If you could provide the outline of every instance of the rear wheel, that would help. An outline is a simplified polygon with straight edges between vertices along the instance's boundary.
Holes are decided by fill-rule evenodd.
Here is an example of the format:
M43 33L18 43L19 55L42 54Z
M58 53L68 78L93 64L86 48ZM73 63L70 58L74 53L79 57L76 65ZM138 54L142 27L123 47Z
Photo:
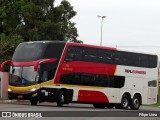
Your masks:
M63 91L59 91L57 98L57 105L58 107L62 107L64 103L65 97L64 92Z
M39 100L33 99L30 100L31 105L37 105L38 101Z
M123 95L122 98L122 99L120 104L116 104L115 107L117 109L127 109L129 105L129 97L127 95Z
M105 108L105 104L101 103L95 103L93 104L94 108L100 108L104 109Z
M130 107L132 108L130 109L137 110L138 110L140 106L141 102L140 103L140 98L136 95L135 95L132 100L131 103Z

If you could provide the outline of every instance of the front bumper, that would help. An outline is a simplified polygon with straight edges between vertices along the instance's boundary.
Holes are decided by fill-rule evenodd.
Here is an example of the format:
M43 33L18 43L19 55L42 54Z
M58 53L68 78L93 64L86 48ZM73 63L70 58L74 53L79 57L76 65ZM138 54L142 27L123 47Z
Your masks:
M24 93L26 94L19 92L14 93L16 92L8 92L8 98L10 99L14 99L19 100L17 99L21 100L25 100L38 99L36 100L40 101L44 102L42 101L54 102L56 101L57 93L58 89L47 89L41 88L43 89L40 89L36 91L28 93Z
M34 93L29 93L25 94L17 93L8 92L8 98L11 99L15 99L26 100L30 100L32 97Z

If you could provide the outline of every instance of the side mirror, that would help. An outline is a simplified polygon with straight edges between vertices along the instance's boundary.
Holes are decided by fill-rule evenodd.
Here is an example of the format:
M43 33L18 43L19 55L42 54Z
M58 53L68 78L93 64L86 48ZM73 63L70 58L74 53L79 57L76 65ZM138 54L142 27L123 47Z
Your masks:
M12 60L8 60L6 61L5 61L1 64L0 69L1 72L4 72L5 65L7 64L11 64L12 62Z

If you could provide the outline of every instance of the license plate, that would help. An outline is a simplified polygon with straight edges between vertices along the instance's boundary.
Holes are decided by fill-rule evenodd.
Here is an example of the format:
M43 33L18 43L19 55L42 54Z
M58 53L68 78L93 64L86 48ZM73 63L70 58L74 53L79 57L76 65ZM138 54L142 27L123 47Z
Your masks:
M21 99L23 98L23 95L18 95L18 98Z

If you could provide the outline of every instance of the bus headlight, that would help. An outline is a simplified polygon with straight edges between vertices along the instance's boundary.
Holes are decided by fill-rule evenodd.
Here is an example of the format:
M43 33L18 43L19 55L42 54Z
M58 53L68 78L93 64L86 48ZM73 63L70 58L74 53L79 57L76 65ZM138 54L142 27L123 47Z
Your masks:
M33 89L29 90L33 92L36 91L36 88L32 88Z
M12 91L9 87L8 90L8 92L11 92Z

